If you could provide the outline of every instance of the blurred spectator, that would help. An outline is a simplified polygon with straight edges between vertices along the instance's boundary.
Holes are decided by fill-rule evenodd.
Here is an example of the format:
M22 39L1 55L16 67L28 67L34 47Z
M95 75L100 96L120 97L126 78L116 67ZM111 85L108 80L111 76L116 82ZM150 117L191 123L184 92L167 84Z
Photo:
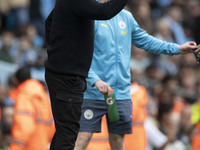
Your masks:
M197 0L191 0L191 2L190 0L186 6L186 13L187 11L186 17L186 21L189 25L192 31L193 31L193 35L197 43L200 43L200 27L199 29L200 23L200 2Z
M4 86L0 83L0 110L3 107L4 99L6 97L6 89L5 86ZM1 115L0 115L0 118L1 118ZM0 111L1 114L1 111ZM1 119L0 119L1 120Z
M133 14L133 15L138 23L140 25L142 29L146 30L149 34L152 34L153 32L153 23L151 13L151 11L148 1L144 1L146 0L142 1L130 1L129 4L130 10Z
M15 75L12 74L8 77L8 80L7 80L7 92L10 93L10 91L17 87L18 83L17 83ZM10 96L8 95L8 96ZM10 97L9 98L10 98Z
M160 19L156 22L156 30L157 28L155 35L155 37L164 41L170 42L174 42L174 40L172 36L172 32L169 25L168 26L167 22L162 18Z
M181 58L182 58L179 63L181 64L178 66L183 67L185 66L185 67L189 66L193 68L194 69L197 63L195 58L194 55L195 54L189 54L187 57L183 55Z
M173 91L178 88L179 84L178 85L177 77L176 76L172 76L168 75L169 76L165 76L165 78L161 81L163 88L164 88L170 91Z
M185 33L188 39L189 38L190 40L194 40L195 37L193 36L197 34L194 32L198 32L199 29L196 30L198 31L194 31L194 27L196 26L195 23L195 19L198 18L199 14L200 16L200 8L199 1L197 0L191 0L187 2L187 4L185 3L184 9L185 7L184 17L183 28L184 26Z
M32 44L31 40L26 36L21 36L19 40L19 49L17 57L17 61L18 61L17 63L21 66L34 66L35 62L36 64L37 58L38 56L36 51L37 51Z
M167 16L165 18L166 21L170 27L173 33L174 38L176 43L181 44L182 44L188 41L183 29L182 24L181 24L183 20L183 14L181 8L177 6L175 6L169 8Z
M159 105L158 118L158 120L160 124L160 129L163 133L167 135L170 131L169 132L169 128L172 128L173 126L172 122L171 122L172 106L169 102L167 103L163 103Z
M17 52L17 43L16 41L13 33L9 31L4 31L2 34L2 36L0 40L0 60L6 61L7 62L14 63L15 61L14 55L15 56Z
M10 7L8 3L8 0L0 0L0 5L1 3L0 8L0 32L1 34L2 30L6 29L6 17L10 9Z
M141 76L145 70L150 64L150 59L146 56L148 55L145 51L134 46L132 46L132 51L130 63L130 67L132 74L133 72L134 79L135 77L136 76Z
M185 3L185 0L173 0L172 5L176 6L183 7Z
M9 1L7 0L0 0L0 5L1 3L0 8L0 13L1 15L6 14L9 10L10 9L9 5Z
M42 48L44 45L44 39L40 36L38 34L36 27L32 25L28 25L26 31L26 33L28 38L32 43L34 47Z
M182 66L182 67L179 72L179 78L180 84L179 82L181 89L179 89L180 94L183 96L184 96L185 100L189 103L194 103L196 100L196 95L197 97L196 92L197 92L196 87L197 87L196 82L197 82L195 77L195 73L192 67L190 66Z
M174 141L175 139L176 134L177 130L176 126L174 126L178 124L174 122L172 122L172 108L173 106L169 102L167 103L160 104L158 114L158 119L160 126L161 127L159 127L162 132L166 135L167 135L170 140L170 141Z
M163 88L157 96L158 98L158 105L168 104L172 104L173 103L172 100L172 94L168 89L164 88Z
M189 73L187 69L185 73L185 74L181 76L180 81L181 87L183 87L190 95L191 93L191 95L196 93L196 82L194 76L193 70L191 69Z
M164 150L168 143L168 140L166 136L154 125L151 121L147 120L144 125L145 125L145 128L147 136L147 150L152 150L156 149L160 150Z
M11 127L13 123L13 118L14 110L13 106L12 106L6 105L8 106L4 106L2 110L2 118L1 123L2 121L2 128L0 134L0 148L2 148L6 149L10 143L11 141L11 137L10 135L11 131Z
M153 63L151 65L146 68L145 72L145 76L148 83L149 88L152 88L158 84L159 84L159 83L165 76L165 71L159 64ZM151 90L150 92L152 92Z
M179 126L179 120L173 118L172 110L172 106L169 102L168 104L161 104L159 107L158 119L160 123L160 130L166 135L167 135L169 142L165 149L166 150L170 150L174 149L179 150L184 150L186 149L182 141L181 141L176 138L176 135L178 131Z
M181 56L177 56L171 57L163 55L158 55L160 56L157 56L153 63L157 65L158 66L162 69L166 77L168 75L173 75L177 74L178 70L178 66L175 64L174 59L176 59L180 57Z
M0 148L6 148L8 146L11 139L10 134L10 130L12 125L13 119L13 112L14 114L13 104L11 100L10 99L9 101L7 96L6 98L7 92L6 88L2 85L0 83Z
M157 0L157 2L159 5L159 6L163 8L164 7L170 6L173 1L174 0Z
M55 0L30 0L30 7L29 11L31 22L37 29L38 33L43 37L44 37L44 24L45 20L49 13L53 8L55 3Z
M130 63L131 79L133 81L135 81L139 83L140 84L147 86L148 83L147 82L145 78L145 73L144 73L146 68L150 65L151 61L151 59L147 56L150 55L143 50L136 47L132 45L131 56Z
M43 49L39 51L38 55L37 60L34 66L35 68L41 70L44 74L44 61L45 61L47 57L47 53L46 53L45 49ZM35 79L37 79L36 77Z
M7 0L10 8L10 10L8 14L7 25L9 29L13 30L22 25L28 24L29 22L28 7L29 9L29 0Z
M13 56L12 58L9 54L8 47L7 48L4 44L2 48L0 51L0 60L2 60L10 63L14 63L14 61Z
M53 119L51 111L50 102L47 95L45 90L42 84L36 80L30 79L30 68L24 67L18 70L15 75L18 83L18 86L12 90L10 94L15 103L14 108L15 111L14 116L14 120L12 128L12 140L9 146L9 150L20 150L24 149L29 150L35 150L37 149L48 150L48 146L55 131Z
M151 97L149 93L148 95L146 108L148 120L151 120L155 126L158 126L157 119L158 110L158 106L156 101L152 96Z
M40 9L40 1L42 0L30 0L30 7L29 11L31 22L37 29L38 33L44 37L44 19L43 21L42 15Z
M179 130L177 135L179 140L181 140L184 144L187 149L191 149L191 143L190 145L192 135L193 125L191 121L192 111L192 107L190 105L186 105L182 111L181 112L180 121Z
M197 97L196 102L192 104L192 114L191 119L192 123L197 126L197 129L195 130L200 131L199 125L197 125L195 124L199 124L197 123L200 122L200 86L198 83L197 90Z

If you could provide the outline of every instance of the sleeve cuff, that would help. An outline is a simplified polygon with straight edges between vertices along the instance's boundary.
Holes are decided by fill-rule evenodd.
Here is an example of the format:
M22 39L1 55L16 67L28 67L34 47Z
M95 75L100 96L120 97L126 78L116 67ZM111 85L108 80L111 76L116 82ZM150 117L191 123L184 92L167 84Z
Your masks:
M96 76L92 78L87 78L86 80L89 85L93 87L96 81L100 80L101 79L97 76Z

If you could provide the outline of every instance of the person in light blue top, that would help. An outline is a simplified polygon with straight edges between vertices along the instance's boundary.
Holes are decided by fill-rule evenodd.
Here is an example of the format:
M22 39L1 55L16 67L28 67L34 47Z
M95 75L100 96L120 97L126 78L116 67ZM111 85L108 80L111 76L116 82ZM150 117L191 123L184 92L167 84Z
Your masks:
M130 92L131 80L130 69L129 65L131 53L131 48L132 44L139 48L143 49L149 52L157 54L163 54L171 56L173 55L191 53L196 46L196 42L188 42L182 45L179 45L174 43L170 43L157 39L152 36L147 34L145 30L141 29L131 13L126 10L122 10L120 13L111 19L106 21L95 21L95 43L92 63L90 69L87 80L87 89L84 94L84 98L82 108L82 114L80 122L80 131L76 143L75 150L85 150L94 132L101 132L101 119L103 115L107 114L106 105L104 99L104 94L110 94L111 87L114 90L117 101L117 105L119 112L120 120L115 122L111 122L107 119L108 128L109 134L109 139L110 145L112 150L124 150L124 143L123 145L124 138L124 134L128 134L132 133L132 108ZM197 51L200 51L200 46L198 46Z
M102 95L98 89L93 86L96 81L100 80L106 81L110 86L114 88L116 98L119 100L130 99L130 71L129 67L131 52L131 43L138 47L152 53L158 54L162 54L171 55L179 54L179 47L177 44L164 42L151 36L147 34L147 32L140 28L138 24L131 14L131 13L126 10L122 10L117 16L108 21L95 21L95 45L91 67L88 76L87 80L88 86L86 91L84 95L84 99L92 99L103 100L105 95Z

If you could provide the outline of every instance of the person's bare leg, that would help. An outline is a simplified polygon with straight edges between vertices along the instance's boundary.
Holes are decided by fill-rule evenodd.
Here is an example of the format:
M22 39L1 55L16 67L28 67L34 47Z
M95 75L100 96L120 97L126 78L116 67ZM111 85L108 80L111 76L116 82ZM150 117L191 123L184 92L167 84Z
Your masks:
M74 150L85 150L88 145L91 138L93 134L94 133L84 132L79 132L78 135L75 145L75 146Z
M111 148L111 150L124 150L124 135L118 134L111 134L110 132L109 136L109 140Z

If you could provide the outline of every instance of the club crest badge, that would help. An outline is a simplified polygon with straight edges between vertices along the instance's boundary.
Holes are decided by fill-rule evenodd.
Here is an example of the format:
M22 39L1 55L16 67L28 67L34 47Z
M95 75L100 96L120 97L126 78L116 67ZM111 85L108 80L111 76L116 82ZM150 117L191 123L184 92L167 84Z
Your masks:
M93 111L89 109L84 112L84 117L88 120L92 119L93 117Z
M121 29L125 29L126 27L126 23L123 21L119 21L119 26Z

